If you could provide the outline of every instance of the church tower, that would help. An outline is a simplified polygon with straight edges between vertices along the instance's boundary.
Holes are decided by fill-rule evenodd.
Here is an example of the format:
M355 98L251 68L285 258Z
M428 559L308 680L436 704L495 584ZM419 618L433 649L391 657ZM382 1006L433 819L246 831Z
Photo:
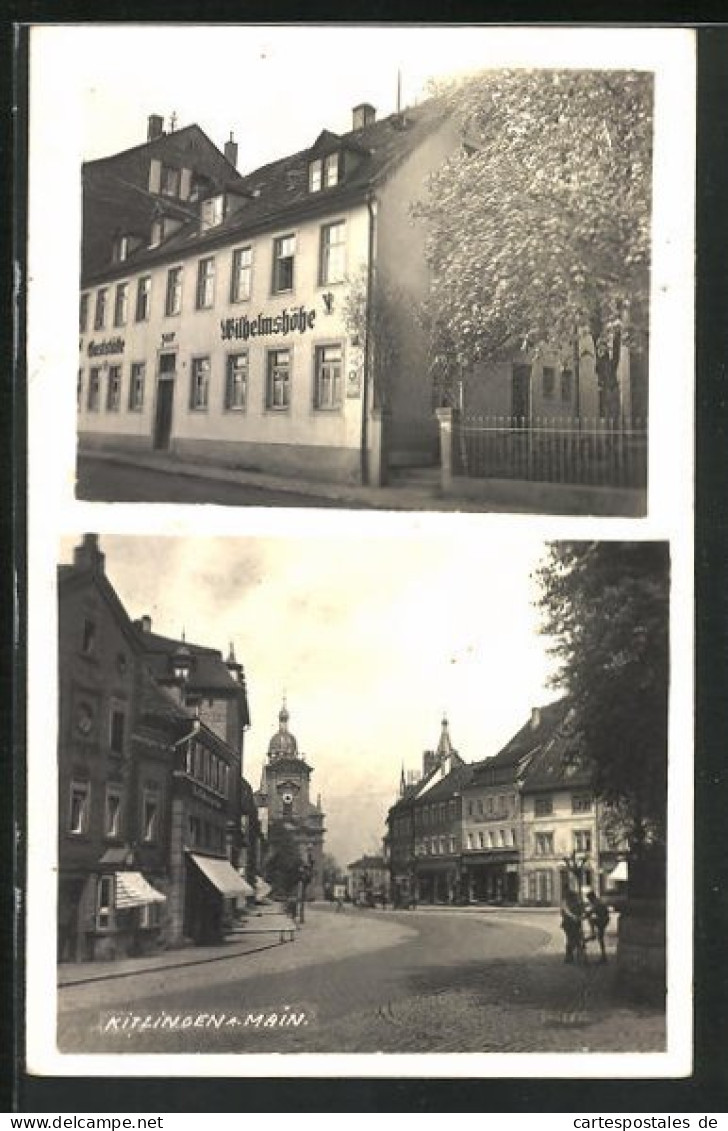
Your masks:
M310 780L314 769L299 750L296 738L289 730L289 713L284 699L279 715L279 729L270 739L261 787L261 803L267 809L269 833L278 824L283 824L294 836L302 861L311 863L313 871L306 895L311 899L323 899L323 874L322 861L324 837L324 816L319 795L315 805L310 800Z

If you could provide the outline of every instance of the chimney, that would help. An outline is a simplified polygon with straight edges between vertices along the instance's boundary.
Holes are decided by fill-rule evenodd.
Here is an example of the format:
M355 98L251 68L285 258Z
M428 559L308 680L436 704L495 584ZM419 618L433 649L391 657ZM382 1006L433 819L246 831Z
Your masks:
M162 116L157 114L152 114L148 116L148 128L147 141L150 142L164 135L164 120Z
M375 122L376 118L376 108L372 105L368 103L361 103L352 108L352 128L354 131L359 130Z
M94 574L104 574L105 555L100 551L98 543L98 535L94 533L86 533L83 537L82 543L74 549L74 564L76 568L88 570Z
M140 618L139 624L142 632L145 633L151 633L152 619L150 615L146 614Z
M533 707L531 713L530 725L532 730L535 730L539 728L541 724L541 710L537 707Z
M227 161L235 168L237 168L238 154L238 145L234 140L233 133L231 130L229 140L225 142L224 149L224 155Z

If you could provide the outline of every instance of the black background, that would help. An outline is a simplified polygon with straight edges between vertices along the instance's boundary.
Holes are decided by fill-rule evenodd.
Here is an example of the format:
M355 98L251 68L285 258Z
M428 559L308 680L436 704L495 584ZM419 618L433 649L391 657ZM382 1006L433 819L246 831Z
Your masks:
M600 22L697 27L698 59L696 509L695 554L697 604L696 627L695 1059L693 1076L678 1080L468 1080L398 1079L34 1078L23 1072L22 914L16 918L14 885L22 893L25 815L24 781L25 497L24 320L23 293L14 299L11 272L6 272L2 295L3 327L0 343L5 363L0 381L0 468L6 492L0 512L0 544L5 557L0 613L5 642L0 671L0 703L3 830L0 939L3 946L0 1065L0 1111L75 1113L403 1111L683 1113L720 1113L728 1111L728 788L728 574L726 453L728 438L728 25L710 22L725 15L725 4L631 4L625 19L613 0L549 19L543 8L517 11L528 24L569 22L587 10L591 27ZM8 4L3 30L3 149L0 161L5 192L1 236L8 255L24 264L27 106L25 23L95 21L100 13L98 3L80 2L51 5L35 1ZM282 12L283 5L207 2L202 13L196 4L137 3L104 5L104 20L297 22L303 10ZM513 23L514 4L490 3L487 10L421 5L414 14L392 0L368 0L334 12L318 3L306 5L306 22L327 19ZM17 326L19 349L14 348L11 326Z

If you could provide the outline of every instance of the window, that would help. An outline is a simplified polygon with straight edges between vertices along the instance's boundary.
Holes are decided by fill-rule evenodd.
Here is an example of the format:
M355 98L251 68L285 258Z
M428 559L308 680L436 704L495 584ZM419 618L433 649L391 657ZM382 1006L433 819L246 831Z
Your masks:
M502 829L499 831L500 841L500 847L508 847L509 843L507 831Z
M290 402L290 350L275 350L268 353L267 362L266 409L284 410L289 408Z
M572 797L572 812L577 813L582 813L591 812L592 806L592 798L590 794L574 794Z
M162 219L156 219L152 222L149 243L149 248L155 248L161 243L164 233L164 223Z
M536 833L534 837L534 854L542 856L549 855L553 855L554 851L554 834L550 832L548 833Z
M325 225L321 228L320 251L319 281L322 286L340 282L344 279L345 271L345 221L340 221Z
M86 781L75 781L71 783L70 795L69 832L73 834L83 834L88 831L90 798L90 783Z
M472 818L474 811L474 804L472 800L468 800L468 816Z
M511 844L513 847L517 847L517 836L515 828L511 828L510 833L511 831Z
M117 365L111 365L108 371L107 398L106 405L107 411L111 411L115 412L119 411L121 396L121 366Z
M89 308L89 293L81 294L79 304L79 332L82 334L86 333L88 324Z
M121 814L122 796L120 787L108 785L106 791L105 819L104 830L106 838L117 838L120 836L121 824Z
M99 331L103 330L105 326L107 301L107 288L102 288L97 291L94 321L94 330Z
M169 269L167 275L165 306L165 315L172 316L180 314L182 302L182 267L178 266Z
M159 800L159 791L157 787L146 787L143 792L142 821L142 839L144 843L153 843L157 838L158 834L159 812L160 805Z
M491 850L497 846L496 834L492 831L488 831L488 846Z
M320 191L322 184L322 178L323 164L321 159L317 159L309 163L309 192L315 192Z
M326 157L324 164L324 188L334 187L338 182L339 178L339 153L334 153Z
M225 398L225 409L230 410L244 410L247 401L248 365L248 351L229 355L227 359Z
M273 269L272 288L273 294L293 290L295 247L295 235L290 235L276 238L273 244Z
M80 410L82 406L83 396L83 370L79 368L77 378L77 410Z
M114 313L114 327L120 327L126 325L128 314L128 283L122 283L117 285L115 294Z
M542 373L542 394L544 399L553 399L555 394L555 369L552 367L544 367Z
M125 714L123 710L115 706L111 711L110 718L109 739L110 749L113 754L123 754L124 750L125 726Z
M453 854L456 852L456 839L453 835L450 838L450 853Z
M534 812L535 816L544 816L552 814L553 810L553 801L551 797L537 797L534 802Z
M142 411L144 399L145 375L145 362L136 362L131 364L131 371L129 395L129 409L132 411Z
M96 638L96 626L94 621L86 617L84 620L82 636L82 652L86 655L91 655L95 652Z
M99 876L97 895L96 920L97 929L108 929L113 926L114 890L114 875Z
M579 853L590 853L592 848L592 838L590 830L578 830L573 833L574 843L574 850Z
M571 369L567 368L563 368L561 372L561 400L565 403L571 403L573 395L573 374Z
M151 280L151 276L143 276L138 280L136 306L136 321L139 322L148 320L150 316Z
M467 845L468 849L472 849L473 847L473 843L474 839L472 833L467 833Z
M320 409L335 409L340 407L342 402L342 346L338 345L318 346L315 351L315 408Z
M478 844L481 849L485 847L485 839L484 834L482 831L478 833Z
M190 407L194 410L207 410L209 399L210 359L206 357L192 358Z
M233 250L230 296L230 302L238 302L248 300L251 294L252 268L252 250L250 246Z
M214 300L215 262L213 257L209 257L200 260L198 266L196 298L196 309L204 309L212 307Z
M206 200L202 204L201 213L203 230L220 225L224 217L224 195L218 195Z
M173 197L178 197L180 190L180 173L179 169L162 165L160 181L160 191L162 195Z

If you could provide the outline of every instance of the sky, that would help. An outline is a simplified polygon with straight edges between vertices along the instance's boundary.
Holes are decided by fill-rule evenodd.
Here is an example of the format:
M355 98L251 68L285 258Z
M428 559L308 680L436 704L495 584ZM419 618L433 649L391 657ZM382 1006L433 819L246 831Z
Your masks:
M80 127L80 150L84 160L97 158L146 141L147 116L160 113L168 129L172 113L179 128L196 122L221 149L231 130L240 146L239 167L242 173L312 144L323 127L341 133L351 128L351 108L359 102L370 101L382 117L396 110L399 71L403 107L425 98L429 82L506 64L615 65L621 55L627 63L644 55L646 35L638 29L539 29L457 25L364 26L358 25L264 26L89 24L36 27L32 37L31 73L38 97L36 114L63 116L65 142L74 123Z
M244 775L256 789L284 694L299 749L313 767L311 800L320 792L328 831L326 847L344 866L365 852L380 852L386 811L396 799L401 769L421 769L423 751L437 746L443 713L447 714L452 742L467 762L494 755L527 719L531 708L552 700L556 693L546 687L550 665L533 600L538 588L530 575L543 557L543 543L529 535L442 538L442 534L291 537L145 537L102 534L108 576L132 619L149 613L154 631L224 650L232 643L246 674L252 722L245 739ZM62 545L62 560L70 561L76 538L66 537Z

